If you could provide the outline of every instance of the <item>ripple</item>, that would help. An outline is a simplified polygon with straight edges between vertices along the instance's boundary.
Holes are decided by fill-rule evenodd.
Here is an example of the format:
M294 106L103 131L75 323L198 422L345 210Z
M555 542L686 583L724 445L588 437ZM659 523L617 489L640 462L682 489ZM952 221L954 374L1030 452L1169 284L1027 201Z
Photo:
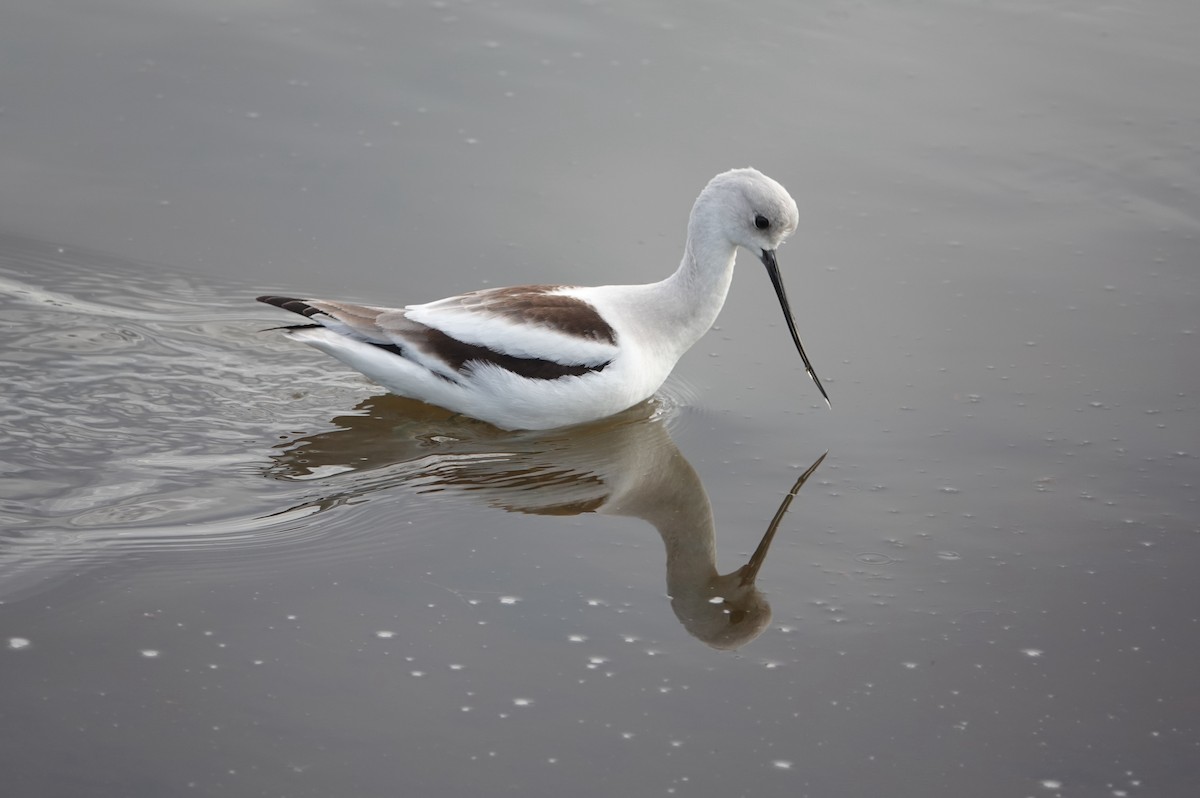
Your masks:
M5 238L0 243L0 311L14 332L2 353L7 397L0 414L7 440L0 467L0 509L8 531L0 533L0 577L5 595L36 589L83 565L151 549L202 550L228 561L250 549L273 549L286 542L294 556L314 556L340 535L337 525L308 523L309 515L346 504L335 492L266 480L264 452L292 431L328 417L326 407L351 405L366 392L364 382L353 375L315 380L315 367L299 364L274 336L259 336L258 314L226 312L230 297L252 294L244 286L203 284L153 265L128 263L94 253L66 252L47 244Z
M32 333L13 338L8 345L15 349L29 353L58 353L95 355L100 353L122 351L142 344L146 339L145 335L130 325L89 323L69 325L53 329L38 329ZM27 324L29 318L22 320L19 314L9 320Z

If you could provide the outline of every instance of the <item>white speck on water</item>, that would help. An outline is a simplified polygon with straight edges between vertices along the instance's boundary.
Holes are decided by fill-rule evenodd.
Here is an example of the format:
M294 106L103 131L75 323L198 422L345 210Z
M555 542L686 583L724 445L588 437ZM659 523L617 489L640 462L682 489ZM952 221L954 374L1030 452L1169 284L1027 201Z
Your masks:
M1046 789L1060 789L1062 786L1062 782L1055 779L1046 779L1039 782L1041 786Z
M140 650L140 654L144 657L149 658L155 658L159 656L160 652L157 650L150 649Z
M463 670L464 665L455 663L449 665L450 670L459 671Z
M532 699L524 698L514 698L513 701L514 705L524 707L532 705L533 702Z
M586 635L577 634L573 634L568 637L570 642L580 643L584 642L588 639Z
M939 488L940 492L948 494L956 494L960 492L960 489L950 486L943 486Z
M792 768L793 764L791 761L783 760L776 760L772 762L773 766L779 769L787 770Z
M622 738L628 740L635 738L635 733L631 732L622 732L621 735Z
M30 645L30 640L25 638L17 637L13 637L8 640L8 648L12 650L18 650L28 648Z
M375 637L383 639L390 639L396 636L396 632L388 630L380 630L375 632Z
M1044 652L1039 649L1030 648L1026 649L1022 649L1022 653L1031 658L1037 658L1042 656Z
M422 677L426 675L425 671L415 670L410 672L412 676L417 677Z
M626 635L626 636L621 637L625 643L633 643L638 642L639 638L635 636Z
M708 600L708 603L713 604L721 604L725 602L724 597L716 596Z
M918 667L918 663L914 662L904 662L903 665L906 669L915 669Z
M501 596L499 599L499 603L507 605L513 605L522 600L518 597L512 596Z
M961 560L961 555L953 551L941 551L936 554L939 559L951 561Z

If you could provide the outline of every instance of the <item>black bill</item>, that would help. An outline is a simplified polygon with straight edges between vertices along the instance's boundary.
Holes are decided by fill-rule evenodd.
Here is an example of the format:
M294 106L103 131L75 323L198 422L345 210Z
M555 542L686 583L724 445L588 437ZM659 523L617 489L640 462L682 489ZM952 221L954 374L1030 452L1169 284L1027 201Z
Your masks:
M740 585L745 586L753 585L778 528L792 501L806 482L822 463L828 453L828 451L817 459L796 481L782 502L769 525L767 530L747 564L740 569Z
M808 357L805 352L798 334L779 270L774 250L763 250L761 257L769 275L782 308L786 322L794 342L802 360L807 373L817 386L827 405L831 407L829 397L816 374Z

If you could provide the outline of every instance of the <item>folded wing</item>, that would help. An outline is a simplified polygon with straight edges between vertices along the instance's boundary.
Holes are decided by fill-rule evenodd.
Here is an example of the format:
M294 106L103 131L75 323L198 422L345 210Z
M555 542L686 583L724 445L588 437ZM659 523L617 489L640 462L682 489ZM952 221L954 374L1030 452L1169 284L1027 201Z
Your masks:
M430 303L402 308L387 308L336 301L264 296L258 300L301 314L318 324L350 338L380 347L421 365L441 377L456 382L468 370L489 365L532 379L555 379L603 370L617 354L617 334L592 305L565 293L558 286L522 286L478 291Z

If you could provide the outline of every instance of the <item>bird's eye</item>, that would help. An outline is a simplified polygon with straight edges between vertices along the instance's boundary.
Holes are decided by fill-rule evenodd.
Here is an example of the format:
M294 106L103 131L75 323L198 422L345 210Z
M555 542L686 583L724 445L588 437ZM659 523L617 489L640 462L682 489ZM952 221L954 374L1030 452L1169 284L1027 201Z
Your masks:
M761 214L757 214L755 220L755 224L758 229L763 230L769 228L770 222L768 218Z

